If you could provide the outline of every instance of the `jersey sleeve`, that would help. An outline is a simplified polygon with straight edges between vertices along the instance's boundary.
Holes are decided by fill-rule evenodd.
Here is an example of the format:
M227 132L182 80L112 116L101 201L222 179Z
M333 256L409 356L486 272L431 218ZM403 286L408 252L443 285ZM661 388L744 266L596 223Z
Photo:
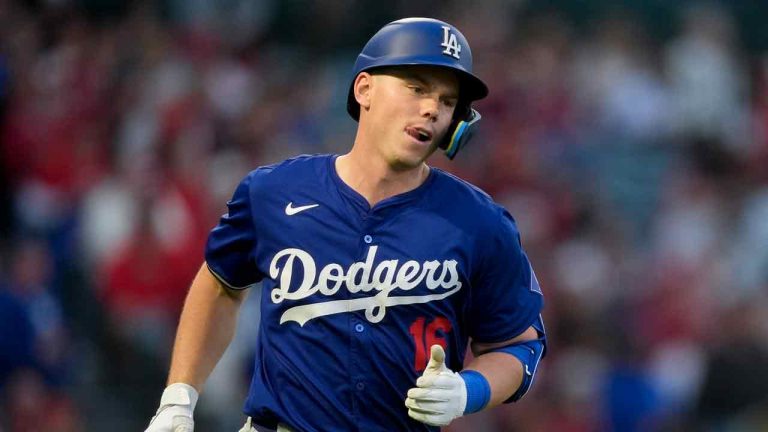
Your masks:
M480 256L481 261L477 271L473 276L473 285L468 314L469 334L476 342L493 343L509 340L519 335L532 325L536 326L543 304L543 295L531 264L522 247L518 230L514 221L507 211L500 208L501 216L495 226L478 246L483 252Z
M251 207L251 189L253 174L249 174L237 187L231 199L227 202L228 212L221 217L217 226L210 232L205 249L205 259L208 267L218 280L233 289L244 289L260 281L263 277L257 269L253 255L256 247L257 239Z

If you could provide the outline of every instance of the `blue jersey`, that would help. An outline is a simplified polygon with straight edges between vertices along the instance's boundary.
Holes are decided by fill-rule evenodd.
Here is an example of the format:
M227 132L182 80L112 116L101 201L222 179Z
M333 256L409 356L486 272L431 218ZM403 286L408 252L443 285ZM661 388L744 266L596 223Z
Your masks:
M381 201L371 208L363 197L343 182L335 171L335 155L300 156L279 164L255 169L240 183L228 205L228 212L211 232L206 249L206 261L214 276L231 288L242 289L262 281L261 323L251 386L243 411L258 424L274 428L279 421L301 431L438 431L409 417L403 400L425 368L432 343L445 347L447 366L460 371L470 337L477 342L500 342L516 337L539 319L543 298L512 217L483 192L468 183L433 167L426 181L416 189Z

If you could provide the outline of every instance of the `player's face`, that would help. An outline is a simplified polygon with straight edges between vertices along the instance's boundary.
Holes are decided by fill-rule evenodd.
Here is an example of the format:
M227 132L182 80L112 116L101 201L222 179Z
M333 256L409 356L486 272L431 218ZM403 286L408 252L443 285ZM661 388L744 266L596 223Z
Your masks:
M371 101L368 118L375 133L379 151L389 165L396 170L405 170L417 167L430 155L434 152L450 125L458 98L459 82L455 74L442 68L426 66L411 66L391 69L374 75L371 91Z

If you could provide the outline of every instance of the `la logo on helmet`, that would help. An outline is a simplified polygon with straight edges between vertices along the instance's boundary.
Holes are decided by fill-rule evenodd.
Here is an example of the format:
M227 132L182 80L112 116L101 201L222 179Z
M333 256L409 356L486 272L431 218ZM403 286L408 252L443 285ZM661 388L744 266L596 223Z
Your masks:
M451 28L447 26L442 26L444 32L443 41L440 46L444 47L443 53L450 55L456 59L460 59L461 47L458 42L455 34L451 32Z

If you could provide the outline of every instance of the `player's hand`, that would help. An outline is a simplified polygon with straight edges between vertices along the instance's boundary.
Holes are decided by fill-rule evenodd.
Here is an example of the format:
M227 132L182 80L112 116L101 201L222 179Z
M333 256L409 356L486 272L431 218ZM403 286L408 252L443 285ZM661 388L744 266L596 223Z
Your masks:
M405 404L410 409L408 413L410 417L423 423L435 426L444 426L464 414L467 400L467 393L464 380L458 373L451 370L445 365L445 354L443 348L439 345L432 345L431 350L431 356L428 365L423 374L416 382L417 387L409 389Z
M193 387L183 383L175 383L170 385L164 390L159 407L155 415L150 421L149 427L144 432L193 432L194 428L193 412L199 396L197 391Z

